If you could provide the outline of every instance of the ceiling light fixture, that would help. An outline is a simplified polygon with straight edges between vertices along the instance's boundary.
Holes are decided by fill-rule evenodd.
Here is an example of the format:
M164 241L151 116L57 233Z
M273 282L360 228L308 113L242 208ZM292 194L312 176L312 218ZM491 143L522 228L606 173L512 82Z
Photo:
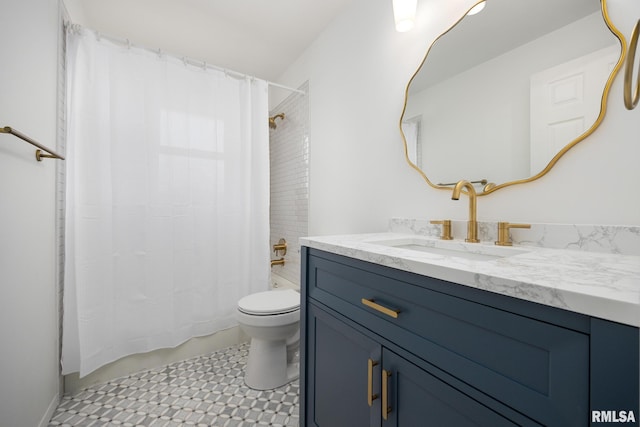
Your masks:
M401 32L407 32L413 28L415 19L417 4L417 0L393 0L393 9L396 31Z
M473 7L471 8L467 14L468 16L474 15L478 13L483 10L486 5L486 1L482 1L478 3Z

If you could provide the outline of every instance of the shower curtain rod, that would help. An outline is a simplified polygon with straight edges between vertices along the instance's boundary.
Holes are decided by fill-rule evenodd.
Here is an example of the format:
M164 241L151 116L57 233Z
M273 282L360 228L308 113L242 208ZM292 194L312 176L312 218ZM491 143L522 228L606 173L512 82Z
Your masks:
M270 81L266 81L268 85L276 87L294 92L304 95L306 95L306 92L302 90L296 89L286 86L276 83Z
M100 33L100 32L94 30L86 29L87 30L93 32L99 40L103 38L112 42L129 48L134 47L158 54L160 56L167 56L176 59L181 60L186 64L207 69L211 69L223 72L227 75L230 75L239 78L246 78L253 79L257 77L243 73L217 66L209 64L205 61L198 60L187 57L181 57L162 51L162 49L154 49L138 45L131 43L129 39L121 39ZM268 85L291 91L299 94L306 95L306 92L301 90L282 85L271 81L265 80ZM79 24L75 24L70 22L66 22L65 26L67 30L71 29L71 31L79 31L86 28Z

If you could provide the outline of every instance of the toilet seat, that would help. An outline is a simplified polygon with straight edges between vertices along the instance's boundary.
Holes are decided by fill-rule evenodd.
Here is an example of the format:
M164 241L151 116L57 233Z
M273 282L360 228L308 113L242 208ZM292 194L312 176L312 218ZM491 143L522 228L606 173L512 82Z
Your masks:
M290 313L299 310L300 306L300 295L297 291L290 289L284 290L274 290L261 292L249 295L244 297L238 301L238 310L243 313L258 316L269 316Z

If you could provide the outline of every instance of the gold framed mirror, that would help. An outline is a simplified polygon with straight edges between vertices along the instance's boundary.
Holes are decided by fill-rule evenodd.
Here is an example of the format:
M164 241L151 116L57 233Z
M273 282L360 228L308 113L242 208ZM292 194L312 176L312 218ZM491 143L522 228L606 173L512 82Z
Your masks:
M625 39L610 21L605 0L487 0L483 11L475 15L464 15L432 43L418 69L407 84L404 105L399 123L407 162L434 188L450 190L457 181L464 179L477 184L477 195L485 195L507 186L529 182L544 176L568 150L592 134L604 118L609 91L615 77L623 64L626 48Z

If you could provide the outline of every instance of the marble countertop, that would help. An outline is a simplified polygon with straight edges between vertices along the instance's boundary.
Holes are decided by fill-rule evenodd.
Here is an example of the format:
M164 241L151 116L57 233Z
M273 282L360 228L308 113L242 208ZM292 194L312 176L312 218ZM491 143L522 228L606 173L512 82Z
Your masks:
M523 246L503 247L495 246L492 242L473 244L458 240L444 241L431 237L389 232L383 233L313 237L307 237L300 240L301 245L447 281L625 324L640 327L640 256L590 252ZM412 243L418 250L406 248Z

